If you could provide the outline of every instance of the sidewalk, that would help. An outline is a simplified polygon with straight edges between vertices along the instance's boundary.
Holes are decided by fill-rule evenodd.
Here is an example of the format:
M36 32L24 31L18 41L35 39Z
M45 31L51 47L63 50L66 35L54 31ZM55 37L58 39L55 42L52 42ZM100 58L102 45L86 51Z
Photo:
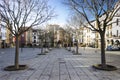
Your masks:
M66 50L62 48L56 49L58 48L54 49L50 52L45 55L39 55L38 57L37 53L39 52L39 49L34 50L36 51L28 50L29 54L34 54L34 57L30 56L29 56L30 58L25 59L27 55L24 54L23 56L22 54L20 55L24 58L19 62L22 64L26 64L30 67L26 70L18 71L14 71L8 72L10 71L4 71L2 70L3 66L1 66L0 73L0 80L120 80L120 56L119 56L115 54L113 55L109 54L105 55L107 56L107 63L115 66L118 67L118 70L114 71L104 71L93 69L91 66L94 64L100 63L100 55L99 50L96 54L92 49L86 49L85 51L81 49L78 49L81 51L82 55L74 55ZM0 59L0 64L3 64L3 62L2 62L3 60L5 64L5 60ZM10 54L6 54L5 56L9 55ZM26 52L27 54L27 49ZM33 53L30 53L31 52Z

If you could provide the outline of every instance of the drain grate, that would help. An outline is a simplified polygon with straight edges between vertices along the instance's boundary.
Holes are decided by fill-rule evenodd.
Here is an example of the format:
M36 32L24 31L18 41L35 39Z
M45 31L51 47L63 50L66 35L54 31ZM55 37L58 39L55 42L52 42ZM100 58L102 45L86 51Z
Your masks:
M31 70L35 70L35 68L28 68L28 70L33 71Z
M60 58L58 58L60 64L61 63L66 63L64 59Z

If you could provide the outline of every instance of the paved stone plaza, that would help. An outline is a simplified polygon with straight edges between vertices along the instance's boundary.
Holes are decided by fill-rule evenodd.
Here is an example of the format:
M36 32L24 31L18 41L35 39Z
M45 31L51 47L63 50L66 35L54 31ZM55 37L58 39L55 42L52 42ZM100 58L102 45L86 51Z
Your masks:
M20 49L20 64L26 64L30 67L26 70L16 71L4 71L3 68L9 65L14 64L14 49L0 49L0 80L120 80L120 56L119 52L106 52L107 62L107 63L115 66L119 69L115 71L105 71L93 69L91 66L94 64L100 63L100 52L98 49L84 48L86 49L82 48L79 49L79 53L81 53L81 55L74 55L70 52L63 48L56 48L51 51L45 55L36 55L40 53L40 49L34 48L36 49L30 48L24 48L22 53Z

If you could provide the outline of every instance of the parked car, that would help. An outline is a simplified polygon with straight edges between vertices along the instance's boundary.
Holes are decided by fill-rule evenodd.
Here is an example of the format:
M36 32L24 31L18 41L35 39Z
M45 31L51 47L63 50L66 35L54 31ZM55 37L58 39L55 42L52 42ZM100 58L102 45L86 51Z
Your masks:
M112 45L108 46L107 46L106 50L111 51L119 51L120 49L120 48L116 46L110 46Z

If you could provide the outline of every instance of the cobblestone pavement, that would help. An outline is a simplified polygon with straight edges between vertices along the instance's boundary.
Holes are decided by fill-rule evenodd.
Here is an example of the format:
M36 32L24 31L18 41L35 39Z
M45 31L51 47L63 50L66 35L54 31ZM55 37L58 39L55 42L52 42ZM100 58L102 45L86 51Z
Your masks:
M34 48L36 49L28 48L24 48L22 53L20 50L20 64L26 64L30 67L28 69L19 71L4 71L3 68L14 63L14 49L4 49L6 50L0 49L0 80L120 80L120 54L117 54L120 52L106 52L107 54L106 53L107 63L115 66L119 69L115 71L105 71L93 69L91 66L94 64L96 64L100 63L100 50L96 49L86 48L79 48L79 53L82 53L79 55L74 55L70 52L62 48L54 49L45 55L37 55L40 51L40 49Z

